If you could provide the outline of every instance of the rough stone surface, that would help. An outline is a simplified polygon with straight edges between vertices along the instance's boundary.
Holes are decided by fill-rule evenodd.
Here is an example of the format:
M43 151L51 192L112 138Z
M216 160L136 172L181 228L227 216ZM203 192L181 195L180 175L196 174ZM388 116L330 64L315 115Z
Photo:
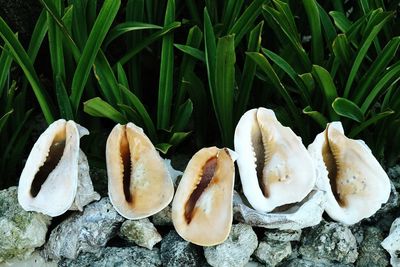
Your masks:
M294 241L300 241L302 231L300 230L267 230L264 232L264 236L263 240L268 241L272 240L273 241L287 242Z
M152 221L154 225L159 226L168 226L172 225L172 220L171 205L166 206L164 209L157 213L152 216Z
M203 256L201 252L201 247L195 245L188 242L184 240L172 229L163 239L161 242L161 249L160 251L161 255L161 259L163 266L175 267L186 266L204 266L205 261Z
M250 260L249 262L244 265L244 267L263 267L266 266L256 261L254 261Z
M251 256L257 247L258 244L257 237L251 226L243 224L237 224L233 225L229 236L227 240L222 244L210 247L204 247L204 252L206 259L209 264L213 266L224 267L228 267L232 266L237 267L243 266L249 262Z
M57 259L63 257L71 259L75 259L79 254L81 252L94 252L100 248L105 246L106 242L116 234L119 224L124 221L123 217L119 215L112 205L108 198L104 198L99 201L86 206L83 213L75 213L60 224L52 231L48 241L43 252L46 258Z
M127 247L121 248L113 247L101 248L97 253L83 253L78 256L76 260L67 259L63 259L60 261L58 266L63 267L107 267L111 266L126 267L150 267L161 266L161 262L159 253L158 249L149 250L144 248L136 247Z
M400 190L400 165L395 165L387 170L387 173L390 179L393 183L396 188L396 189Z
M78 167L78 183L77 192L73 204L69 210L76 210L83 211L83 207L92 202L100 199L100 195L96 192L94 190L89 171L89 164L86 156L81 149L79 152Z
M254 255L260 262L266 264L264 265L269 266L273 267L275 266L292 253L292 249L291 244L290 242L270 241L269 242L261 241L258 246L258 247L255 252Z
M17 196L17 187L9 187L11 188L0 191L0 262L16 257L21 258L25 257L31 254L36 247L42 246L45 242L46 235L51 219L49 216L35 212L28 212L22 209L18 203Z
M126 240L134 243L139 246L147 248L151 250L153 246L162 240L162 238L155 227L147 218L139 220L128 220L123 223L120 229L119 235Z
M364 231L364 239L360 246L359 252L359 256L356 263L356 267L384 267L389 265L389 261L387 259L386 253L380 244L383 239L382 231L378 228L374 227L366 227Z
M0 263L0 267L57 267L59 262L55 261L47 261L36 251L27 257L23 259L14 258L3 263Z
M297 258L295 259L293 259L285 263L283 266L288 267L351 267L354 265L350 264L345 264L323 260L317 262L310 260L309 260Z
M318 260L325 260L336 261L343 264L354 263L358 256L356 240L349 228L339 223L329 223L324 221L319 225L312 228L307 232L303 233L303 237L301 241L302 244L299 249L300 254L302 255L304 259L308 259L312 261L318 262Z
M287 210L285 212L267 213L259 212L251 208L243 202L238 193L234 191L233 204L234 219L252 226L262 227L271 229L290 230L296 230L316 225L322 220L322 215L324 211L324 207L326 202L325 192L317 190L313 190L303 201Z
M391 257L390 262L392 266L400 266L400 218L397 218L393 223L390 229L390 231L389 236L385 238L381 244L384 249L389 253Z

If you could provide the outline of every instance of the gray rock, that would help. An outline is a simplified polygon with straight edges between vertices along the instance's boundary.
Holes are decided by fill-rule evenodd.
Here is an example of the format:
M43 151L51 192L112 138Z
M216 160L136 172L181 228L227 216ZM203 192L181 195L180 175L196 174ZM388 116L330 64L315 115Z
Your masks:
M332 262L324 260L322 260L318 262L316 262L309 260L297 258L296 259L292 259L284 264L283 266L288 267L351 267L354 265L350 264L344 264Z
M264 267L264 265L256 261L253 261L251 260L247 263L246 263L244 267Z
M164 208L164 209L152 216L152 221L154 225L159 226L168 226L172 225L172 220L171 207L169 204L168 206Z
M356 240L349 228L339 223L330 223L323 221L320 225L313 227L307 232L303 233L303 236L301 242L302 243L299 249L300 254L306 259L317 262L322 259L333 261L337 261L344 264L353 263L355 262L358 256Z
M30 255L23 259L14 258L3 263L0 263L0 267L57 267L59 262L55 261L47 261L41 256L39 252L35 251Z
M172 229L163 239L161 242L161 249L160 251L161 255L161 259L163 266L173 267L188 266L186 267L195 266L204 266L205 261L203 256L201 252L201 248L184 240Z
M390 262L392 266L400 266L400 218L397 218L393 223L390 229L390 231L389 236L385 238L381 244L384 249L389 253L391 257Z
M383 239L382 231L378 228L374 227L366 227L364 231L364 239L360 246L359 252L359 256L356 263L356 267L384 267L389 265L389 261L387 259L386 254L384 250L380 244Z
M69 210L76 210L83 211L83 207L92 202L100 199L100 195L96 192L94 190L89 171L89 166L87 158L81 149L79 152L78 167L78 183L76 195L73 203Z
M249 262L251 256L257 247L258 244L257 237L251 226L244 224L237 224L233 225L229 236L227 240L222 244L210 247L204 247L204 253L207 261L211 266L226 267L233 266L237 267L242 266Z
M263 262L266 266L270 266L273 267L280 263L281 261L287 257L292 253L292 249L291 244L290 242L270 241L269 242L261 241L258 246L258 247L255 252L254 255L262 264Z
M287 242L294 241L300 241L302 231L300 230L267 230L264 232L264 236L263 240L268 241L272 240L273 241Z
M75 259L79 254L81 252L94 252L105 245L108 240L115 236L120 223L124 221L123 217L119 215L112 205L108 198L104 198L99 201L86 206L83 213L75 213L60 224L51 232L49 239L42 254L47 258L56 259L63 257L71 259Z
M270 229L291 230L296 230L316 225L321 221L325 203L326 203L325 192L318 190L313 190L303 201L295 205L283 212L279 212L265 213L256 211L245 204L237 192L234 192L233 203L233 207L234 219L252 226L262 227Z
M22 209L18 203L17 196L17 187L9 187L11 188L0 191L0 262L16 257L21 258L26 257L32 253L34 249L41 246L45 243L45 239L48 228L51 221L51 217L37 212L28 212Z
M400 165L395 165L387 170L387 173L390 179L393 183L396 189L399 190L400 190Z
M151 250L153 246L162 240L162 238L155 227L149 220L148 218L137 220L128 220L123 223L120 229L119 235L126 240L134 243L139 246L147 248Z
M122 248L112 247L101 248L97 253L83 253L78 256L76 260L67 259L63 259L60 261L58 266L63 267L107 267L111 266L126 267L150 267L161 266L161 262L159 252L157 248L150 250L138 247L126 247Z

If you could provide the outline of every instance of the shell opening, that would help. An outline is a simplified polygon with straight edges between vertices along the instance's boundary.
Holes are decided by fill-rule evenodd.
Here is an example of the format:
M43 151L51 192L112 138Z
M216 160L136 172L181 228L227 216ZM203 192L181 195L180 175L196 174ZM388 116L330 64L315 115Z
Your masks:
M323 160L327 169L329 181L331 186L332 192L336 200L339 204L340 206L344 206L345 205L344 200L340 197L340 193L338 191L338 184L337 186L338 180L338 165L337 160L335 157L334 151L333 144L331 144L328 137L329 125L326 131L325 132L325 140L324 144L322 148L322 152Z
M258 124L255 124L251 131L251 143L255 156L256 171L259 185L263 194L266 198L269 196L268 189L264 181L263 176L263 171L265 166L266 160L266 150L264 144L262 132Z
M66 134L65 130L57 134L53 140L48 152L48 154L43 164L35 175L31 185L30 193L32 197L36 197L40 191L43 184L46 180L51 172L55 169L62 157L65 147L66 138Z
M131 170L132 166L131 161L131 156L128 138L127 137L127 133L126 129L124 129L123 134L121 138L120 145L120 155L122 162L123 168L122 172L123 186L124 195L127 202L131 202L132 201L132 197L130 188L131 180Z
M217 157L215 156L210 158L209 158L203 167L202 172L199 183L190 196L185 206L185 219L188 225L191 221L195 213L194 208L198 200L204 191L213 179L217 166Z

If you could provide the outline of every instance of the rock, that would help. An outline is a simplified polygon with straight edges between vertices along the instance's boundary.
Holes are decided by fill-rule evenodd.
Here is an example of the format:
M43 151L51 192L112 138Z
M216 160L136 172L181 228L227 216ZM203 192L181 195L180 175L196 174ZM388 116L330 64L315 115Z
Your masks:
M25 259L20 259L14 258L1 264L0 263L0 267L51 267L56 267L58 266L58 262L54 261L46 261L38 252L34 252Z
M356 240L349 228L341 224L332 222L330 223L324 221L319 225L311 228L308 232L304 233L301 242L302 243L299 249L300 254L306 259L317 262L322 259L323 260L337 261L346 264L355 262L358 256Z
M300 241L302 231L300 230L268 230L264 232L264 238L262 238L266 241L271 241L269 240L276 241L285 242L296 241Z
M356 264L357 267L384 267L389 265L384 249L380 245L383 239L382 231L378 228L374 227L366 227L364 231L364 239L360 246L358 258Z
M120 229L119 235L126 240L134 243L139 246L147 248L151 250L153 246L162 240L161 236L158 232L154 225L150 222L148 218L137 220L128 220L123 223Z
M242 266L249 262L251 256L257 247L258 244L257 237L251 226L244 224L237 224L233 225L229 236L227 240L222 244L210 247L204 247L204 251L205 257L207 261L211 266L226 267L233 266L237 267Z
M303 201L283 212L277 212L267 213L259 212L251 208L243 202L238 193L234 191L233 204L234 219L252 226L262 227L271 229L290 230L296 230L316 225L321 221L324 210L324 206L326 201L325 196L325 192L318 190L313 190Z
M22 209L18 203L17 196L17 187L9 187L11 188L0 191L0 262L16 257L19 258L23 258L28 256L33 252L35 248L42 246L45 242L46 234L52 218L41 213L33 212L28 212Z
M283 266L288 267L350 267L354 266L350 264L344 264L327 261L325 260L321 260L320 262L316 262L309 260L297 258L296 259L292 259L285 263Z
M63 257L71 259L75 259L79 254L81 252L94 252L100 248L105 246L108 240L115 236L120 223L124 221L123 217L119 215L112 205L108 198L104 198L99 201L86 206L83 213L75 213L58 225L51 233L48 241L43 252L46 258L57 259Z
M249 262L244 265L244 267L264 267L264 265L256 261L254 261L250 260Z
M290 242L272 241L267 242L263 241L261 241L258 246L258 247L255 252L254 255L260 262L272 267L276 266L278 264L292 253L292 249L291 244Z
M163 239L161 242L161 249L160 251L161 255L161 259L163 266L173 267L188 266L186 267L195 266L203 266L205 261L203 256L201 252L201 247L195 245L188 242L184 240L172 229Z
M87 158L81 149L79 152L78 167L78 181L77 192L73 203L70 210L76 210L83 211L83 207L92 202L100 199L100 195L96 192L94 190L89 171L89 166Z
M400 266L400 218L397 218L393 223L390 229L390 231L389 236L385 238L381 244L384 249L390 254L391 258L390 257L390 262L392 266Z
M394 185L397 190L400 190L400 165L395 165L387 170L387 173L390 179Z
M159 253L158 249L149 250L144 248L136 247L126 247L122 248L112 247L108 247L104 248L101 248L98 252L94 253L83 253L78 256L75 260L67 259L62 259L59 263L58 267L90 267L94 266L99 267L107 267L111 266L126 267L150 267L161 266L161 262Z
M168 226L172 225L172 219L171 210L171 206L169 205L164 208L164 209L157 213L152 216L152 221L154 225L159 226Z

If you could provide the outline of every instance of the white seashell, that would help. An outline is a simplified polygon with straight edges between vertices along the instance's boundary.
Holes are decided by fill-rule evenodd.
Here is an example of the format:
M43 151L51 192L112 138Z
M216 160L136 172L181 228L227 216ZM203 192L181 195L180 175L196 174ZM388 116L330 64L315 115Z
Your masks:
M27 161L20 178L18 190L18 200L20 204L25 210L41 212L54 217L62 214L73 206L74 200L77 199L76 207L81 210L83 206L92 201L101 198L98 194L94 192L89 175L80 174L79 171L86 168L88 171L87 161L82 162L79 166L79 159L85 156L79 149L80 139L81 135L89 133L86 129L72 121L67 121L60 119L51 124L42 134L34 145L28 157ZM79 197L77 197L78 184L85 183L85 190L79 190ZM80 181L80 177L85 179L85 181Z
M309 145L308 149L311 156L314 160L317 168L317 187L327 192L327 198L326 211L331 218L340 222L347 224L353 224L371 216L380 208L382 204L387 202L390 195L391 187L389 178L381 166L365 143L359 140L350 139L345 136L343 128L340 122L331 122L323 132L317 135L313 143Z
M313 188L316 180L313 162L301 140L290 128L282 126L277 119L273 111L265 108L260 108L247 111L240 119L236 128L234 138L235 150L239 156L237 160L243 189L245 195L251 205L257 210L261 212L270 212L276 208L287 204L299 202L305 198Z
M181 237L188 241L201 246L210 246L220 244L228 237L232 223L232 202L235 170L230 151L227 149L218 149L216 146L202 149L195 154L189 162L178 187L172 205L172 219L176 230Z
M106 151L106 155L108 179L108 186L110 201L118 212L124 217L128 219L141 219L152 215L158 212L167 206L171 201L173 196L174 190L173 184L167 167L148 137L144 134L143 130L132 123L125 125L117 124L111 132L107 140Z

